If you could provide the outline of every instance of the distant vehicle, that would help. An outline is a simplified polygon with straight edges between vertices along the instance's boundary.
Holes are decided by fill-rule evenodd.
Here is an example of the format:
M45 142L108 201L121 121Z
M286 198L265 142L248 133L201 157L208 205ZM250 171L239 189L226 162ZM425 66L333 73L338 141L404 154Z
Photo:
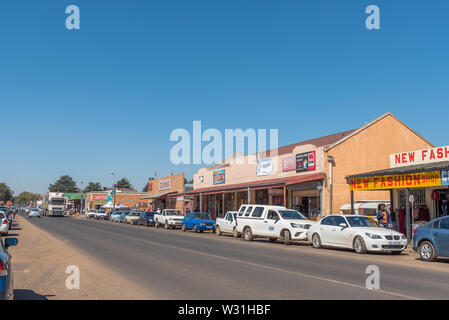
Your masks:
M354 249L356 253L363 254L370 251L384 252L388 251L394 254L400 254L407 246L407 237L399 232L378 226L372 218L364 216L354 215L332 215L324 217L319 223L312 226L309 231L308 237L314 248L321 248L327 246Z
M17 238L6 238L4 241L0 238L0 300L13 300L14 296L14 274L12 265L11 256L7 250L9 247L17 245L18 241Z
M41 217L40 210L37 208L31 208L30 210L30 214L29 212L28 216L31 220L32 217L36 217L40 218Z
M95 219L98 220L108 220L109 218L108 214L107 214L106 210L102 209L100 209L96 211L95 215Z
M220 236L223 233L232 233L236 238L240 236L240 235L236 230L237 215L237 211L229 211L225 214L224 218L217 218L216 221L216 227L215 231L216 235Z
M150 226L155 226L154 220L154 216L155 212L147 211L141 211L140 214L137 224L139 225Z
M273 242L279 239L283 241L286 245L290 244L292 240L307 240L307 233L311 226L317 223L308 219L298 211L280 206L249 204L247 205L242 205L237 215L237 219L236 232L243 235L243 239L250 241L256 238L267 238Z
M91 209L86 212L86 217L87 219L94 218L95 218L96 212L96 210Z
M126 212L122 212L120 216L119 221L121 223L126 223L126 218L130 213L130 211L124 211Z
M157 213L154 215L155 225L158 228L162 226L166 229L180 227L182 226L183 216L182 212L180 210L174 209L164 209L161 214Z
M430 262L435 260L438 256L443 257L449 257L449 217L446 216L435 219L424 225L417 228L413 237L413 250L418 252L422 260Z
M140 215L140 211L133 210L126 216L125 221L125 223L134 225L138 224L138 222Z
M45 216L64 216L65 212L65 204L64 193L52 192L48 192L43 198L43 212Z
M211 231L215 232L215 221L213 220L212 219L208 213L187 213L184 217L182 221L182 226L181 228L184 233L187 230L193 230L194 232L201 231L199 232L207 231Z
M112 222L120 222L120 217L123 212L121 211L113 211L112 213L111 211L110 220Z
M3 236L7 236L10 228L10 224L9 220L8 220L5 212L4 211L0 211L0 235Z

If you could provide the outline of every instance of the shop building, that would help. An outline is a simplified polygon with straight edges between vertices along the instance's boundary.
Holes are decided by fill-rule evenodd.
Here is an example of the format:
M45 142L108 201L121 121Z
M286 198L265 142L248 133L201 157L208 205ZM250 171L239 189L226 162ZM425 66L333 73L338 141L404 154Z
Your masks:
M148 207L152 211L167 209L178 209L185 213L193 210L191 209L193 197L182 194L193 189L192 185L186 183L184 173L182 173L173 175L148 181L148 193L141 199L147 201Z
M121 204L131 209L136 209L143 210L148 208L148 203L141 198L147 194L143 192L138 192L134 190L130 189L117 189L116 196L115 205L120 205ZM99 191L91 192L86 193L85 197L85 201L86 209L99 209L110 201L112 202L112 194L111 190L107 190L103 191Z
M403 152L416 149L433 147L430 143L393 115L387 113L360 128L301 142L265 152L243 156L238 154L211 167L201 169L193 176L193 191L182 194L194 196L194 210L209 212L214 217L223 216L226 211L238 209L241 204L248 203L280 205L299 210L311 218L338 212L340 207L351 202L351 195L348 191L346 177L356 173L385 168L388 164L388 158L391 153ZM361 192L353 196L353 200L357 201L361 200L365 201L383 199L388 199L389 195L388 191L381 190L376 192Z

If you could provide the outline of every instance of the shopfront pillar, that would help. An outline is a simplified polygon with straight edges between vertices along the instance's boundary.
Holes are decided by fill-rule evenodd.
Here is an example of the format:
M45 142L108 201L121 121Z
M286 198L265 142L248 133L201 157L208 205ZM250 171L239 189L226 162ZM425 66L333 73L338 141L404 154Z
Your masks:
M351 214L354 214L354 191L350 191L351 205Z
M224 217L225 213L225 194L223 191L222 196L222 217Z
M410 193L408 187L406 190L405 188L406 206L406 233L408 241L412 240L411 239L411 235L410 220L411 215L410 208L410 204L409 199Z
M286 207L287 207L287 196L286 191L286 187L284 184L283 191L283 206Z

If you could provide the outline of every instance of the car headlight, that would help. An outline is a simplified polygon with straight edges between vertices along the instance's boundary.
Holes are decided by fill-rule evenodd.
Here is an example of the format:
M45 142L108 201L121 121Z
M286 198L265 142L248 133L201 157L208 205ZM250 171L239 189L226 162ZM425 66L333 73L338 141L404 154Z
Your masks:
M407 240L407 236L405 235L403 235L401 236L402 240Z
M304 225L303 224L291 223L290 225L294 228L304 228Z
M379 239L383 238L379 235L373 234L367 232L366 234L365 232L365 235L372 239Z

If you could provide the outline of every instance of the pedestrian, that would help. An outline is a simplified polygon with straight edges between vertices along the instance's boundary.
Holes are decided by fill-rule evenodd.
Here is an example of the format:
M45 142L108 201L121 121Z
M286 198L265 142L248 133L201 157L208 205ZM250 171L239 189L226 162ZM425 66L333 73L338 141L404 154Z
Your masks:
M392 227L391 218L391 216L387 209L385 204L380 204L378 207L377 217L379 225L389 229Z

